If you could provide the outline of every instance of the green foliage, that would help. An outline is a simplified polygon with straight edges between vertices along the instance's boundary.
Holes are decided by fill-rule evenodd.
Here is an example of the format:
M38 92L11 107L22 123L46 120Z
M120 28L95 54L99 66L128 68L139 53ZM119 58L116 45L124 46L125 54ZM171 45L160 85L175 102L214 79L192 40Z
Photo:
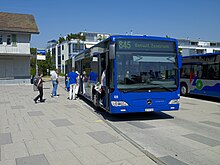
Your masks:
M32 57L30 61L30 74L32 75L36 75L36 58L34 58Z
M52 61L52 57L48 51L46 55L46 60L39 61L37 62L38 64L38 72L44 73L42 74L44 75L48 75L50 72L50 70L54 70L55 68ZM48 69L48 73L47 71Z
M46 60L37 61L38 67L38 72L44 73L42 74L45 75L49 74L47 72L47 68L50 73L50 70L54 70L55 68L52 61L52 55L51 57L50 52L47 52L46 56ZM36 75L36 53L37 49L35 48L31 48L31 50L30 50L32 55L30 63L30 69L31 69L30 71L31 75Z
M100 41L104 40L103 39L102 35L99 35L97 40Z
M59 45L61 43L66 40L65 39L64 37L59 37L58 42Z
M178 53L181 54L182 54L182 48L178 48Z
M31 55L36 55L37 51L37 48L30 48L30 51Z
M69 34L68 34L66 38L68 42L69 41L72 39L75 39L83 41L87 40L85 39L87 38L83 35L80 34L82 33L71 34L73 33Z
M31 57L30 62L30 74L32 75L36 75L36 56L37 48L30 48Z

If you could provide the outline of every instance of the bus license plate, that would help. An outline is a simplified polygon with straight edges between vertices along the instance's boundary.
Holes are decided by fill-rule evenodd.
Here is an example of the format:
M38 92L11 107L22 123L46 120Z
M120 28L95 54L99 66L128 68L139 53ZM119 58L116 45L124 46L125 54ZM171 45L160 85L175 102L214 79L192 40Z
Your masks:
M146 107L145 112L151 112L155 110L152 108L147 108Z

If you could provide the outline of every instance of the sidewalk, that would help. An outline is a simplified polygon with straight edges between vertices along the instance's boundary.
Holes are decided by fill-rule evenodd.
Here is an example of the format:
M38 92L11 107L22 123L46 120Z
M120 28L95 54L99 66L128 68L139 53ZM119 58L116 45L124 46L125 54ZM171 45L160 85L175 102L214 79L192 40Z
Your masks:
M117 133L97 116L88 109L88 105L81 100L67 100L68 94L64 89L59 86L57 92L61 95L57 98L50 98L51 88L51 82L46 82L44 85L44 97L47 102L35 104L33 100L39 92L33 92L33 85L1 85L0 90L0 165L99 165L103 165L107 164L112 165L149 165L157 164L149 158L125 139Z

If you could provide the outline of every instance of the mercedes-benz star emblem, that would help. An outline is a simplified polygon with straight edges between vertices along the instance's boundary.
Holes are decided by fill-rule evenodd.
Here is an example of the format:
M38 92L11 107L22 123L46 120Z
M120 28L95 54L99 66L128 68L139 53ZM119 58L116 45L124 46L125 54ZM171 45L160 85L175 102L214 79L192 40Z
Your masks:
M152 104L152 100L148 99L147 102L148 105L151 105Z

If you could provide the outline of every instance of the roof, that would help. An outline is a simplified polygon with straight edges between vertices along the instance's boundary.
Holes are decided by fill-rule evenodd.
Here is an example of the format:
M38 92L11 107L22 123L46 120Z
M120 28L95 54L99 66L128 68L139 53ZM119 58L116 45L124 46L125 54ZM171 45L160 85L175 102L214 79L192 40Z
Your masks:
M0 12L0 31L9 32L17 32L28 33L39 34L38 28L36 24L34 16L29 14L20 14L10 13Z

